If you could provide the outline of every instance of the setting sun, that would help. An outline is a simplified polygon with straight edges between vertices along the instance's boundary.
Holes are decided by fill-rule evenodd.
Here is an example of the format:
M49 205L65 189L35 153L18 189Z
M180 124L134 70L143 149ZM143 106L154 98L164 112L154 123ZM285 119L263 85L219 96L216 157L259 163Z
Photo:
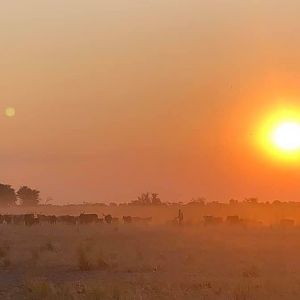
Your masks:
M300 149L300 123L296 122L283 122L277 126L272 134L272 138L275 146L282 150L282 151L291 152L296 151Z
M296 108L291 108L289 109L280 109L272 113L268 117L264 118L264 121L260 125L260 130L258 141L260 145L271 158L280 159L291 161L300 160L300 111Z

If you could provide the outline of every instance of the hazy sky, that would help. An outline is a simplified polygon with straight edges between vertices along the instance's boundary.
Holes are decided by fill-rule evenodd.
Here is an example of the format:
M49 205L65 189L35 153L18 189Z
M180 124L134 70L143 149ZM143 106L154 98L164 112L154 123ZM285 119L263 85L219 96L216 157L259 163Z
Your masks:
M0 150L0 181L17 186L25 184L41 189L43 197L52 196L56 203L78 202L131 201L142 191L157 191L165 201L187 201L193 197L204 196L211 200L227 200L232 197L240 198L256 196L263 200L298 200L300 193L300 167L287 168L271 162L251 144L250 140L261 117L274 109L280 99L282 106L291 99L300 99L300 17L300 1L251 0L115 0L12 0L0 2L0 124L1 145ZM15 118L6 118L2 112L9 106L16 107Z

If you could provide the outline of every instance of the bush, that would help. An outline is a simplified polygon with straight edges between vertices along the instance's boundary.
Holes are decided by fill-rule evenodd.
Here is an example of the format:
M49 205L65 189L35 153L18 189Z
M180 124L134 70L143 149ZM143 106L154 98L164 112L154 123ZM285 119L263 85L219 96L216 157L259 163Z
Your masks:
M89 260L86 253L83 248L79 248L78 253L78 266L81 272L82 271L88 271L92 269L92 265Z

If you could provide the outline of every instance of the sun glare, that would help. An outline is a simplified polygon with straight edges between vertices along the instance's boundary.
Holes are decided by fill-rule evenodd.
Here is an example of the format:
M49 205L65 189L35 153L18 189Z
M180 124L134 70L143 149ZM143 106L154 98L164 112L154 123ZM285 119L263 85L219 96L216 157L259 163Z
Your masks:
M276 146L284 151L290 152L299 150L300 148L300 123L292 122L285 122L277 126L272 134L272 138L275 146Z
M300 160L300 111L296 109L286 110L288 109L284 109L276 112L267 117L261 126L260 130L259 141L260 145L265 149L265 152L269 153L269 156L278 159L283 159L289 161Z

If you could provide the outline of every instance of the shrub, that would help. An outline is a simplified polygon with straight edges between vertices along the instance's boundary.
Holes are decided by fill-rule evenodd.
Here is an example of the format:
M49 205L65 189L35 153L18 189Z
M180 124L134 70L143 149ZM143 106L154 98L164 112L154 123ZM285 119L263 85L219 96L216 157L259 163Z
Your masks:
M88 271L92 269L92 265L89 260L86 253L83 248L80 247L78 251L78 266L81 271Z
M7 269L11 264L10 258L9 257L9 253L10 247L8 246L3 246L5 247L0 247L0 267L3 269Z

